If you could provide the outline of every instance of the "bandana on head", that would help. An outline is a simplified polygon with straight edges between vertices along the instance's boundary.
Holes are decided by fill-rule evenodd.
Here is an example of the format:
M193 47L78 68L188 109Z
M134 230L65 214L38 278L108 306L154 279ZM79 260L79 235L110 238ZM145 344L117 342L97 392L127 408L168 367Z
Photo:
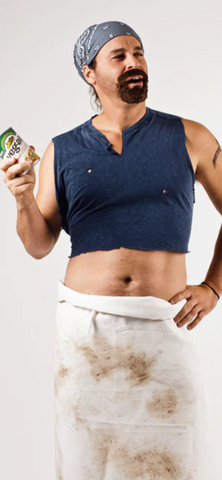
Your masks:
M88 85L88 83L82 71L83 65L89 65L93 59L98 53L101 48L109 41L113 38L118 36L125 35L133 36L138 39L141 44L142 48L144 47L140 38L134 30L129 26L121 22L113 21L98 24L95 24L86 29L81 36L80 36L75 44L73 54L74 58L74 62L79 74Z

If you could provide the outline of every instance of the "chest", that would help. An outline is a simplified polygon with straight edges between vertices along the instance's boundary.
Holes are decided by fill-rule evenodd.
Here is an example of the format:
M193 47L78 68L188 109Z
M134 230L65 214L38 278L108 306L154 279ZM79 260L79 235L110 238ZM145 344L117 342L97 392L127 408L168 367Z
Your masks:
M123 146L123 141L122 134L117 134L114 132L108 132L104 130L100 130L103 135L105 135L108 140L112 145L112 149L114 150L120 155L122 154ZM186 146L190 159L191 163L194 173L196 173L197 168L198 160L192 151L187 141L186 142Z
M114 132L108 132L104 130L103 132L101 129L101 133L103 133L111 144L112 144L112 149L114 150L120 155L122 154L123 144L122 134L118 134Z
M86 208L87 205L105 207L111 205L118 207L122 205L135 205L147 203L155 203L157 209L159 204L163 202L170 207L175 200L179 202L186 197L191 198L193 186L191 170L186 158L180 152L175 152L175 145L168 142L164 145L150 140L144 142L142 138L135 137L133 142L129 144L126 138L121 139L115 136L109 136L109 141L112 145L113 150L118 148L120 153L122 148L122 153L116 154L108 149L102 149L96 153L92 150L84 151L82 155L66 157L66 167L64 173L64 181L66 188L67 199L75 203L76 207Z

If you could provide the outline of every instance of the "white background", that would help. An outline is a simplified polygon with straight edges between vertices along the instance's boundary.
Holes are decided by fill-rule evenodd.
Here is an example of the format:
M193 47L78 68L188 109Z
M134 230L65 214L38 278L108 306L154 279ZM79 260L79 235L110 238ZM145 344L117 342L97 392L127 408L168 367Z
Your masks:
M220 0L179 2L175 0L113 0L109 2L82 0L78 2L67 0L53 0L24 1L9 0L1 4L0 57L1 72L0 77L1 106L0 133L11 126L30 144L35 146L37 153L42 156L52 137L71 129L87 120L96 113L90 105L89 88L78 74L73 62L73 46L80 34L90 25L110 20L117 20L129 24L142 38L149 70L149 97L145 104L157 110L179 115L199 122L207 126L221 143L222 139L222 77L221 44L222 8ZM0 348L1 379L0 384L0 477L6 480L55 480L54 458L53 373L53 348L58 279L64 275L70 252L70 239L63 231L51 255L39 261L29 256L16 233L16 201L3 181L3 172L0 172L0 223L1 227L0 244L0 319L1 323ZM222 299L216 307L190 334L194 339L202 361L205 373L212 417L211 449L209 453L209 467L208 480L216 480L222 477L222 416L221 412L222 394L221 380L222 376ZM192 252L187 255L188 284L200 283L204 278L212 257L214 246L221 222L221 218L201 185L197 183L192 230L189 248ZM39 164L35 168L37 177L35 190L37 194Z

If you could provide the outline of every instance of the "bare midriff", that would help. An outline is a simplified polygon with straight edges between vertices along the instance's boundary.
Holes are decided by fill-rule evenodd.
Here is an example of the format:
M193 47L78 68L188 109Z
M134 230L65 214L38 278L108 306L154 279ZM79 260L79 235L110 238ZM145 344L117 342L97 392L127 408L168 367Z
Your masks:
M168 301L177 293L185 289L187 280L186 265L186 254L173 251L161 251L157 250L153 251L148 250L130 249L121 247L121 248L105 251L97 251L89 252L70 258L67 267L64 280L64 284L68 287L81 293L96 295L121 296L153 296L164 299Z

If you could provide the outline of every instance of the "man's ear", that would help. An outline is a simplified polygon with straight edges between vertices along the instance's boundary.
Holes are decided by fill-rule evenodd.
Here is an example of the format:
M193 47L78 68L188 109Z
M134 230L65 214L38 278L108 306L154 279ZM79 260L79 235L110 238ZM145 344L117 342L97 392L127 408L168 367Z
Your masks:
M93 70L88 67L88 65L84 65L82 69L84 75L88 83L92 85L96 84L95 78L95 74Z

